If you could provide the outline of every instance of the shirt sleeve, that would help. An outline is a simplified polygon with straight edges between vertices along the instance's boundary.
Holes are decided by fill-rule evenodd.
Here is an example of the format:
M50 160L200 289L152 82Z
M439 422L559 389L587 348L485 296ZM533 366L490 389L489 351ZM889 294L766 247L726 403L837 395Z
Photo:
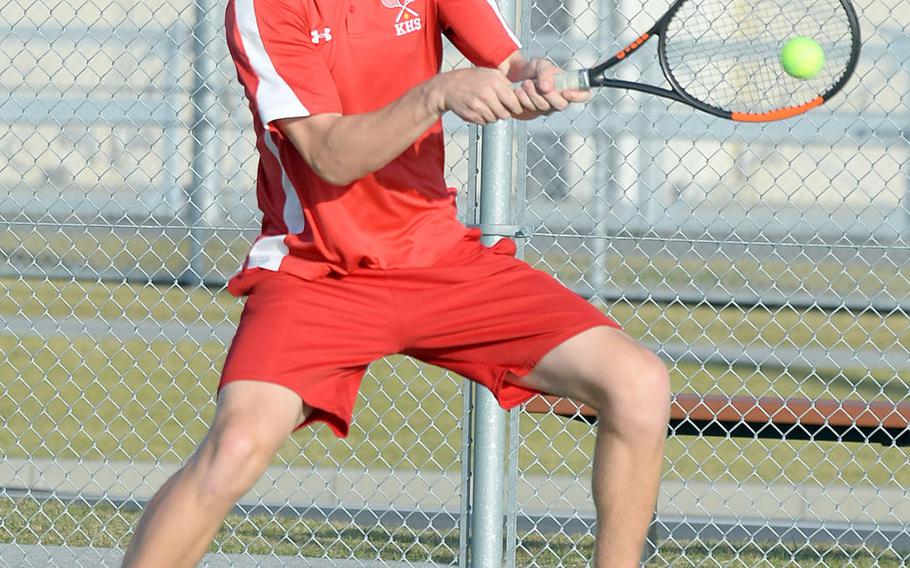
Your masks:
M229 48L247 96L264 125L281 118L302 117L324 113L343 112L335 84L327 65L317 52L315 41L307 23L305 13L297 0L230 0L226 14L226 29Z
M505 22L495 0L437 0L437 7L440 23L443 31L456 47L475 65L486 67L497 67L510 55L520 48L520 42Z

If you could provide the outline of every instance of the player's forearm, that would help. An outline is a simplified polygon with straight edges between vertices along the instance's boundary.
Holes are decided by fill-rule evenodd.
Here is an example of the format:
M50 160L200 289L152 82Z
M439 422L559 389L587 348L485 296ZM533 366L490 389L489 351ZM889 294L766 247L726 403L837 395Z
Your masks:
M325 181L337 185L346 185L384 167L403 152L446 112L451 111L466 121L476 124L486 124L510 118L522 113L522 106L513 90L512 84L501 70L475 67L442 73L415 87L393 102L373 112L356 115L317 115L305 118L283 119L278 125L312 168Z
M412 89L400 98L373 112L354 115L335 115L328 117L317 116L287 121L282 124L282 128L315 172L324 180L335 185L347 185L387 165L402 153L441 117L442 112L430 85L425 83Z

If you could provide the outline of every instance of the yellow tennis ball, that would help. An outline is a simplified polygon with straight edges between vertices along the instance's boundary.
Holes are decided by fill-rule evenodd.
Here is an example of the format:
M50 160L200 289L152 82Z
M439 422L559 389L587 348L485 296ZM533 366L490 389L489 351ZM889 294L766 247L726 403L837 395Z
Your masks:
M817 75L825 65L825 57L824 50L814 39L804 36L800 36L791 39L785 43L780 53L780 62L785 71L793 77L801 79L809 79Z

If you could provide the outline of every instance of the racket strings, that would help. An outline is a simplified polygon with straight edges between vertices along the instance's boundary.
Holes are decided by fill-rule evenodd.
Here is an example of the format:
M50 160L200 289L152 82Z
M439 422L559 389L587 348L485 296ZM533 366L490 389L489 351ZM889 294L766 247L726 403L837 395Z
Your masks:
M664 34L666 62L671 76L687 94L714 107L731 112L763 113L806 104L830 90L848 69L853 49L853 33L847 13L839 0L687 0L668 24ZM818 75L805 80L792 77L785 72L779 60L781 48L786 41L797 36L807 36L820 43L827 61Z

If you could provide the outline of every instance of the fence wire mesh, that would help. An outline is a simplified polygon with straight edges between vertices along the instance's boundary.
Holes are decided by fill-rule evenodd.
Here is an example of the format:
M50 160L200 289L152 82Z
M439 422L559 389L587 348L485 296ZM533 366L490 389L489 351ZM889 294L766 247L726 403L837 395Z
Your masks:
M0 453L0 566L114 566L143 504L199 443L213 414L212 393L241 305L222 290L259 230L254 188L256 161L251 125L221 33L223 6L171 0L154 5L130 0L71 2L8 0L0 3L0 312ZM522 242L525 258L594 301L670 363L676 392L905 402L910 344L908 253L910 249L910 115L910 12L899 1L874 0L859 6L864 32L863 58L855 79L835 102L802 118L766 125L734 126L643 95L601 92L587 105L521 127L517 200L532 237ZM465 561L462 380L404 358L388 358L370 367L350 438L338 442L324 429L305 429L293 437L216 537L213 563L267 562L284 556L452 564ZM856 444L671 436L649 566L902 566L910 549L907 453L900 448ZM593 511L589 488L593 429L554 415L513 415L512 475L503 478L514 497L507 558L521 566L587 566L591 550ZM537 0L520 6L525 50L573 67L592 63L650 25L667 7L659 2ZM447 118L449 180L460 189L461 215L473 221L476 133ZM658 66L625 66L623 78L662 79ZM462 64L453 52L446 65Z
M0 352L0 566L116 566L142 506L201 442L213 415L213 392L242 305L223 291L226 278L236 272L260 226L255 196L256 155L251 121L223 37L223 3L185 2L38 2L10 0L0 8L0 251ZM457 558L462 485L462 380L403 358L390 358L372 365L364 384L354 432L342 442L322 428L302 430L287 443L261 481L240 503L217 537L209 565L242 565L245 558L267 563L267 556L449 562ZM449 129L449 179L468 195L469 128L453 120Z
M598 94L590 105L528 124L524 223L533 230L525 249L526 257L597 303L670 364L675 392L703 395L906 402L908 370L907 272L910 194L907 128L910 11L896 2L871 1L858 6L864 36L862 57L855 79L832 104L800 118L762 125L735 125L644 94L617 91ZM899 566L907 563L907 483L909 472L906 449L842 442L670 436L664 478L648 551L648 566ZM513 441L514 505L517 518L516 555L518 565L585 565L593 534L594 512L589 488L594 432L590 425L526 413L516 417L519 434ZM588 67L633 41L667 9L665 3L606 0L591 2L539 0L524 7L525 37L529 52L550 54L571 67ZM653 50L650 57L640 52L616 68L620 78L661 84L662 74ZM549 444L561 448L557 461L537 452ZM525 543L543 538L545 553Z

